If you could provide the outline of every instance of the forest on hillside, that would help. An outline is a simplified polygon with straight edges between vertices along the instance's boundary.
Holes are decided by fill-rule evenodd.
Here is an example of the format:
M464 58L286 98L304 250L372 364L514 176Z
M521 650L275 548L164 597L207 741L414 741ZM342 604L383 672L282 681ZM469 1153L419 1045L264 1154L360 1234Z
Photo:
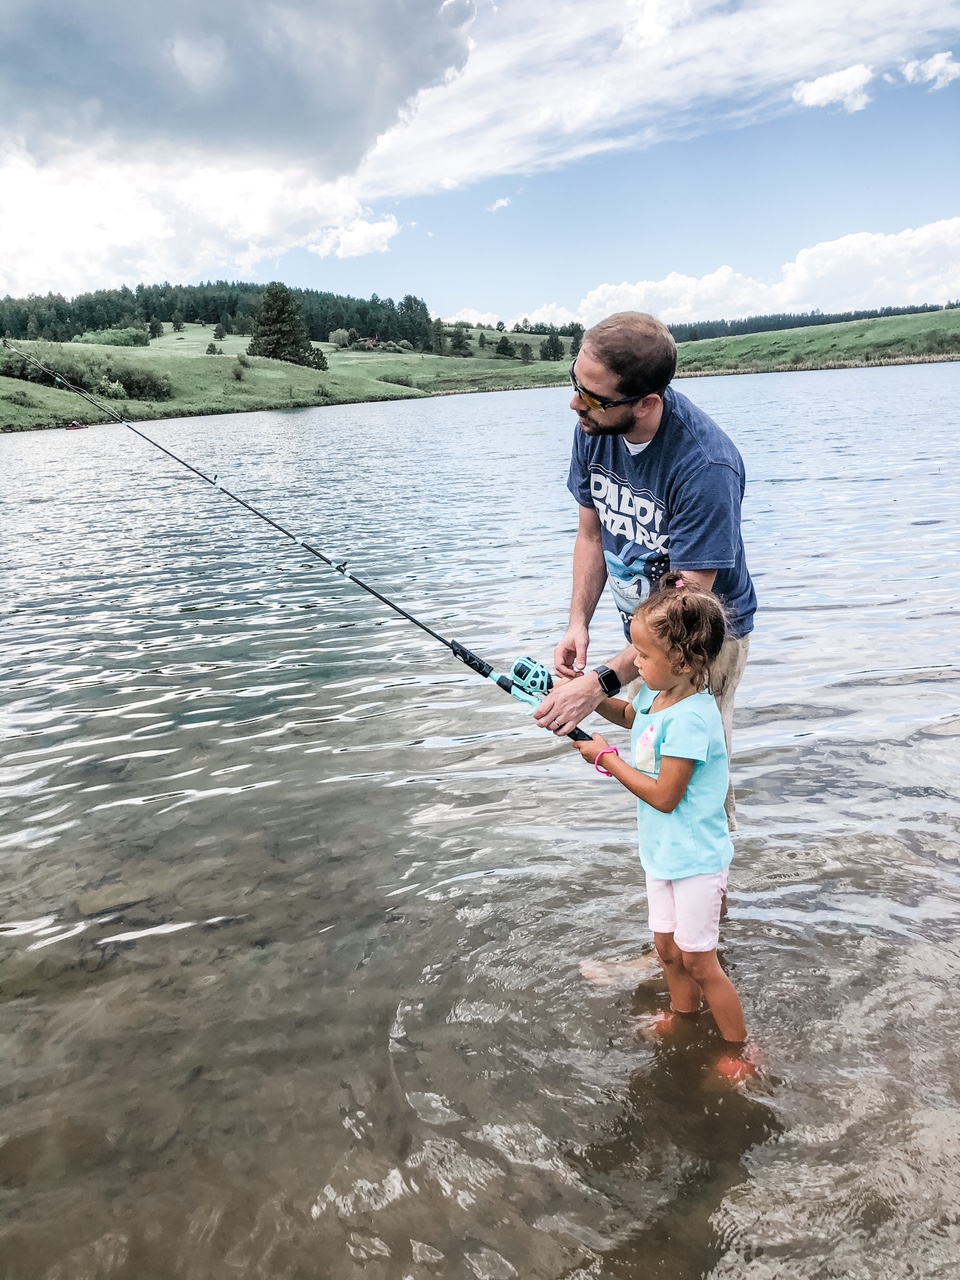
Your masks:
M267 284L217 281L193 285L143 284L83 293L70 300L59 294L0 299L0 337L66 342L84 333L186 323L220 325L226 334L251 334ZM325 343L333 330L354 331L358 338L391 342L408 341L417 350L432 350L431 316L425 300L407 293L399 302L373 294L368 300L321 291L293 288L310 340ZM818 311L758 315L739 319L675 323L669 326L678 343L870 319L935 312L960 307L960 299L941 305L923 304L829 313ZM511 327L516 334L580 336L584 329L578 322L558 327L525 319ZM495 328L502 331L505 327L502 321Z
M69 301L60 294L0 299L0 337L67 342L82 333L150 326L152 321L165 325L196 323L222 326L225 333L251 334L267 285L218 281L195 285L138 285L132 290L126 286L81 294ZM431 317L425 301L408 294L398 302L374 295L368 300L308 289L292 289L311 340L326 342L332 329L356 330L358 336L396 342L407 340L417 349L429 348L431 340Z

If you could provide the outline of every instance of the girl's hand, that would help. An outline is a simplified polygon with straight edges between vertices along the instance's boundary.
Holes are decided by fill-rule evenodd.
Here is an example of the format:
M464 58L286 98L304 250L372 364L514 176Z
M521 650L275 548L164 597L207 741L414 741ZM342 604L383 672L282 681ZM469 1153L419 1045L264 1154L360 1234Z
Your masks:
M602 736L598 735L593 735L589 741L576 741L574 745L588 764L593 764L600 752L609 746Z

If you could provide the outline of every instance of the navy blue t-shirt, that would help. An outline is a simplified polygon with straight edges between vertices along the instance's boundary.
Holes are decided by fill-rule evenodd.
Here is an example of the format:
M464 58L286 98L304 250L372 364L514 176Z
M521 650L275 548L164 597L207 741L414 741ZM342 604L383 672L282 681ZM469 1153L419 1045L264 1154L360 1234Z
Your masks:
M752 631L757 598L747 569L741 531L741 506L745 483L744 466L738 450L712 419L671 386L665 393L663 416L655 437L643 451L633 456L620 437L589 436L576 426L568 487L581 506L596 508L601 522L603 547L611 589L629 637L629 622L638 603L647 597L667 570L718 570L713 589L726 605L730 634L738 638Z

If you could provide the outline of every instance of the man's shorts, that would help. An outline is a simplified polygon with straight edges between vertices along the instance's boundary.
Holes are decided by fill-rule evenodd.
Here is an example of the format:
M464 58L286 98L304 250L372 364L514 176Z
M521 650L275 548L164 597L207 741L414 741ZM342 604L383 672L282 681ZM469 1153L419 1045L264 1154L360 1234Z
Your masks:
M646 876L650 929L656 933L673 934L677 947L686 952L708 952L716 949L719 941L719 921L723 895L726 889L728 874L726 869L719 873L696 875L675 880L662 880Z

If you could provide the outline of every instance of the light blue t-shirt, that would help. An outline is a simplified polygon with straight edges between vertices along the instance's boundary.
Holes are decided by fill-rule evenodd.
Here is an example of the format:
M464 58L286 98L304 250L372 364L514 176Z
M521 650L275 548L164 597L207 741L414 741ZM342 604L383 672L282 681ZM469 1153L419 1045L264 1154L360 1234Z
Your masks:
M631 762L636 769L657 778L663 755L696 761L692 776L683 798L672 813L664 813L638 800L638 827L640 860L645 872L653 878L671 880L721 872L731 863L733 852L724 806L728 787L729 771L721 716L713 695L705 691L691 695L663 711L649 712L657 693L643 685L633 704L636 711L631 737Z

